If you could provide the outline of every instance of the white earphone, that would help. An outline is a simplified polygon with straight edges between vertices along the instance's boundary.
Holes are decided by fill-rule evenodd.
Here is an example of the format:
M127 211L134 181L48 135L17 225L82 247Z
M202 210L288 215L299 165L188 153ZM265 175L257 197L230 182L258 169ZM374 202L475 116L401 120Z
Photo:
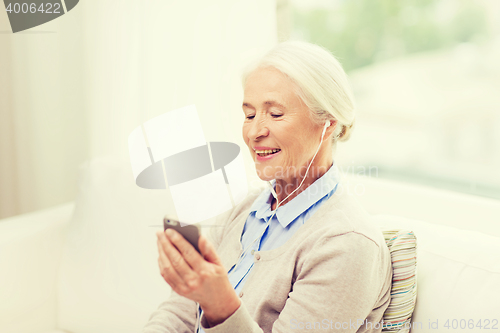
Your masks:
M326 121L322 134L321 140L322 140L326 132L326 130L331 124L330 120L329 120L327 121Z

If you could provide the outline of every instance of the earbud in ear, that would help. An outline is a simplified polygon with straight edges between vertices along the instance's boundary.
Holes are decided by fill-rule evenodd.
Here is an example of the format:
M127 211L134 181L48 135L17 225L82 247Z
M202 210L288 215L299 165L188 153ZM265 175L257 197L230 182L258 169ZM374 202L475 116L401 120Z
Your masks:
M322 134L322 138L323 138L326 132L326 130L331 124L330 120L329 120L325 122L325 124Z

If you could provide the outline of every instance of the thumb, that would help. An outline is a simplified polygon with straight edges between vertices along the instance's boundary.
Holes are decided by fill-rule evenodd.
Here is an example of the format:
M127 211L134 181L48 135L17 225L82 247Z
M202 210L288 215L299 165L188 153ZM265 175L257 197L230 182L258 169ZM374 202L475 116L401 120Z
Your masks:
M205 236L201 235L199 239L199 246L201 253L205 260L212 263L219 265L221 265L221 262L217 254L215 249Z

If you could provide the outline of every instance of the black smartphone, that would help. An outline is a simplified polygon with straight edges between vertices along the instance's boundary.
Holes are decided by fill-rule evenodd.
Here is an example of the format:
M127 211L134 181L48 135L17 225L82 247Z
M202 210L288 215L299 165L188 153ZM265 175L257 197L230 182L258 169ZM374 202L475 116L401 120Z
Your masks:
M168 229L173 229L182 235L201 255L198 245L198 241L200 236L200 231L198 225L189 224L182 227L179 221L169 216L165 216L163 221L164 231Z

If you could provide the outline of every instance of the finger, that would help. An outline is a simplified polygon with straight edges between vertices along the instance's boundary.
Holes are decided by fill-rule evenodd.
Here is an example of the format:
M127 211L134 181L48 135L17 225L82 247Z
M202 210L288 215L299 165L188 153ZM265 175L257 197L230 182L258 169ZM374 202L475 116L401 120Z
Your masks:
M198 279L198 275L196 273L188 264L182 254L165 234L164 232L159 239L164 251L172 266L176 271L187 286L188 285L195 284ZM177 236L182 237L181 234Z
M191 268L196 271L202 268L204 261L202 257L190 243L180 234L174 230L168 229L166 233L169 239L175 246L181 254L184 259Z
M210 262L218 265L222 265L220 258L219 258L214 247L208 240L205 236L201 235L199 239L199 247L202 254L205 259L206 260Z
M158 239L157 244L159 253L158 264L159 262L160 271L161 275L170 286L179 293L187 293L188 287L183 280L172 266L168 258L165 253L161 244Z

